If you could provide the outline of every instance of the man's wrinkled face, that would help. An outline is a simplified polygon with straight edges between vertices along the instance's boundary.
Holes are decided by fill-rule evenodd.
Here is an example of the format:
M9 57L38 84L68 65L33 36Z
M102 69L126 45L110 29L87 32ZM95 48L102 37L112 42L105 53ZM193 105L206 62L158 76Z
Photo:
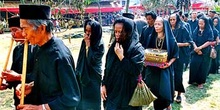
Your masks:
M40 37L41 32L38 32L37 28L27 22L28 21L24 19L20 19L20 26L23 32L22 33L23 36L32 44L38 44L41 40L41 35Z

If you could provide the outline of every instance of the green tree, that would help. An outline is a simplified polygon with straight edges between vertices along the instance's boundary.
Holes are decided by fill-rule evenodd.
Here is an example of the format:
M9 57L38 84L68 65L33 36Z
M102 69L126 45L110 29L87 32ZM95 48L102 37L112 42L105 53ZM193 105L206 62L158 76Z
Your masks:
M174 0L142 0L143 7L144 5L146 9L157 11L155 10L162 7L165 9L169 4L171 4L175 6L175 4Z

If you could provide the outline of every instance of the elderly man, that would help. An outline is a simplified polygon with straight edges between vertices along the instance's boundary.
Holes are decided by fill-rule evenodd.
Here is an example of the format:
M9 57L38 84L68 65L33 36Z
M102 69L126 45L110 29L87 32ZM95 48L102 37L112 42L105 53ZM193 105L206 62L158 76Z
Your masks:
M24 43L24 36L22 36L22 31L20 27L20 20L19 16L12 16L12 17L8 19L9 29L10 27L11 34L14 39L18 44L14 49L13 52L12 65L10 70L8 70L2 71L2 75L3 77L6 81L8 85L7 84L7 88L13 89L15 94L15 89L17 85L21 82L22 64L23 59ZM27 76L26 82L28 83L32 81L33 79L33 77L31 73L33 70L34 60L34 56L38 49L38 46L28 45L28 51L27 70L26 78ZM28 104L34 104L36 100L35 101L35 96L33 92L31 94L26 97L24 102ZM14 102L15 108L19 103L20 101L14 93Z
M52 32L53 24L50 19L51 17L50 7L43 5L19 5L20 17L20 26L23 30L23 34L31 44L35 45L35 44L39 46L39 50L36 56L34 71L36 75L34 87L31 89L37 91L38 101L39 105L19 105L17 109L28 109L55 110L74 110L78 104L80 99L80 93L78 85L75 74L75 67L73 58L70 51L64 44L61 40L53 36ZM19 91L17 93L19 96ZM27 94L29 93L24 93Z

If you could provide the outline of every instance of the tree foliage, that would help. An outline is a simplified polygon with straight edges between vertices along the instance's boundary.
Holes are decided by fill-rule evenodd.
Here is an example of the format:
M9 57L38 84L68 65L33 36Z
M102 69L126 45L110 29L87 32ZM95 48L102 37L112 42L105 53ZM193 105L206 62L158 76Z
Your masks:
M168 4L173 4L174 5L175 4L174 0L142 0L143 7L144 5L146 9L155 10L158 8L164 8L168 6Z

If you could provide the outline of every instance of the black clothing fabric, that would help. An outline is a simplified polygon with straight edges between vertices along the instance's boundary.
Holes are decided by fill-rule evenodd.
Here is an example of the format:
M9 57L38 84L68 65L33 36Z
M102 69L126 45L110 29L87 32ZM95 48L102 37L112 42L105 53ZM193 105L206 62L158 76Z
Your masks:
M158 99L157 98L154 102L154 108L157 109L163 109L167 107L173 102L174 88L174 71L173 64L168 67L169 68L163 69L162 69L158 67L148 66L144 68L145 80L146 83L152 92L152 93L156 95ZM163 20L164 31L165 37L163 47L162 49L167 50L168 54L168 61L172 59L173 58L178 58L179 56L177 43L172 32L168 21L167 20ZM153 31L152 35L150 36L151 40L148 42L150 42L147 48L156 48L156 43L157 35L156 31ZM159 103L162 102L164 103Z
M140 38L140 42L145 49L149 44L151 38L150 37L150 36L154 30L154 26L152 26L152 27L148 25L149 26L145 26L142 31L142 33Z
M118 18L115 22L113 26L117 23L123 23L123 27L128 36L126 36L126 40L120 44L123 47L124 51L124 58L120 61L118 57L115 53L114 49L116 42L115 40L109 49L106 58L106 62L103 80L101 85L105 85L105 86L107 90L107 98L105 102L104 102L106 110L141 110L141 107L133 107L128 105L129 102L137 85L137 82L138 76L141 72L143 68L144 53L144 49L143 48L139 42L138 38L139 38L135 25L134 21L131 20L127 18L121 17L123 18Z
M49 41L39 48L39 50L37 54L36 59L34 70L35 74L37 75L35 81L35 86L34 86L37 91L39 104L43 104L48 103L50 109L55 110L75 110L75 109L78 104L80 100L80 93L78 83L76 79L74 61L70 51L59 38L52 37Z
M137 19L139 20L134 20L136 24L139 36L141 37L142 32L145 26L147 26L147 22L143 20L141 20Z
M194 31L198 25L198 19L194 19L196 20L188 20L189 25L190 23L191 31L194 32Z
M77 108L77 110L100 110L101 108L101 98L100 94L101 78L102 68L101 70L102 64L102 58L104 54L104 44L102 40L102 30L100 25L98 22L89 20L85 22L85 25L87 25L88 21L90 21L90 25L92 30L91 34L90 41L94 41L96 43L91 43L90 47L88 49L88 53L87 55L86 49L86 45L84 39L82 42L81 46L77 63L76 71L77 75L79 78L80 83L79 83L81 91L81 99L80 103Z
M23 58L24 48L24 44L19 44L14 48L13 52L13 56L11 70L12 70L20 74L22 74ZM29 83L34 80L34 76L32 72L33 71L34 63L35 58L34 58L36 53L38 49L38 47L37 46L29 45L28 46L28 51L27 64L26 73L27 71L26 78L26 83ZM20 103L20 98L19 100L15 93L16 89L16 86L22 82L20 81L14 81L12 82L6 82L9 84L9 88L13 88L14 90L14 104L16 108L19 103ZM36 103L36 98L34 94L35 93L32 93L26 97L25 98L24 103L27 104L36 104L37 102Z

